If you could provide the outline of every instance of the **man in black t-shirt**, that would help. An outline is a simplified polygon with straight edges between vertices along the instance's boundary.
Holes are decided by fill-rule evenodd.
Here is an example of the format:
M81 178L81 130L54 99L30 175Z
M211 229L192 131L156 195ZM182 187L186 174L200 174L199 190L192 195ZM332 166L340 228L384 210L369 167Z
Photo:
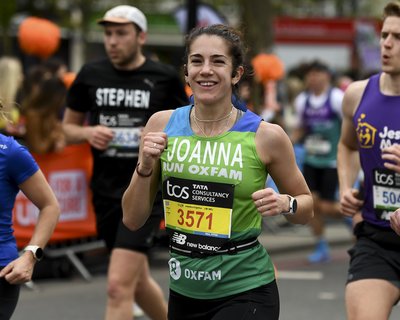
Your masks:
M99 22L104 28L104 42L108 59L83 65L68 93L63 125L69 143L89 142L92 148L94 162L91 186L99 236L103 238L112 253L108 273L108 298L106 312L106 319L124 319L132 317L132 301L137 300L142 309L153 319L166 319L166 303L161 289L151 277L146 254L151 247L162 216L162 205L160 200L154 207L152 215L143 227L134 233L123 226L121 202L122 196L136 167L142 128L154 112L166 109L172 109L187 104L187 98L181 81L178 74L172 67L145 58L141 50L146 40L147 22L143 13L135 7L122 5L109 10ZM89 124L85 125L87 113Z

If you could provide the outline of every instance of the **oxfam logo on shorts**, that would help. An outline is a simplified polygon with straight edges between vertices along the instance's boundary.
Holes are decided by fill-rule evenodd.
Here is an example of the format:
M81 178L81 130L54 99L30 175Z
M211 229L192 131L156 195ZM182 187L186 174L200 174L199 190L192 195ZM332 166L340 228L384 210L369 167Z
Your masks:
M181 269L180 262L174 258L171 258L168 263L169 265L170 273L170 275L174 280L178 280L181 276Z

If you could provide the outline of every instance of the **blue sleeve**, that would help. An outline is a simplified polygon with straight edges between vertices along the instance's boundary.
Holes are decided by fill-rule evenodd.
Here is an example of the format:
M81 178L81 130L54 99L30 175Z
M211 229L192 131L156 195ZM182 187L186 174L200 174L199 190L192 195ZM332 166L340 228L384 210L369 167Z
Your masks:
M39 170L39 167L34 159L27 149L27 148L19 144L18 142L14 141L14 143L10 146L10 150L8 160L8 171L11 179L18 185L24 182Z

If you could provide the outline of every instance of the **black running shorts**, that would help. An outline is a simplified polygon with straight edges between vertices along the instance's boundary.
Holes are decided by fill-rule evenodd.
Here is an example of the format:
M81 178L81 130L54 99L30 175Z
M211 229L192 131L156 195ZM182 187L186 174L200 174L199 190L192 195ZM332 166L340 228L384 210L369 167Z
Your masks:
M364 221L355 226L355 234L357 238L356 243L348 252L350 256L350 262L347 283L363 279L381 279L389 281L400 289L400 245L394 242L400 242L400 238L391 230L382 230L371 225ZM393 243L390 241L391 238Z
M19 297L20 289L20 285L13 285L11 284L3 278L0 278L0 319L10 319L16 307ZM0 266L0 271L2 268Z
M149 250L153 247L155 238L160 227L161 220L163 219L163 210L161 206L161 202L157 202L154 204L152 213L144 225L138 231L131 231L122 223L122 207L121 200L115 199L104 199L104 197L94 196L93 201L96 218L97 231L100 238L105 240L107 248L110 250L114 248L122 248L135 251L139 251L147 254Z
M170 291L168 310L168 319L173 320L220 320L235 319L258 320L275 320L279 319L280 308L279 295L276 280L268 284L239 294L217 299L195 299L189 298L171 290Z
M306 181L311 191L319 194L319 196L322 200L335 201L337 200L338 182L338 176L336 168L318 168L305 164L303 170L303 174Z

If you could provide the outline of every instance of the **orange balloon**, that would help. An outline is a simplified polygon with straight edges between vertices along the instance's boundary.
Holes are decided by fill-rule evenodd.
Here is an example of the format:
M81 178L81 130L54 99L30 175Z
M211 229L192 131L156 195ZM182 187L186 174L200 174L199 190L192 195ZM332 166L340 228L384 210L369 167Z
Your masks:
M261 82L265 83L272 80L276 81L282 79L284 75L284 64L276 55L272 54L266 54L262 53L257 55L253 58L251 62L255 73L256 78Z
M68 88L71 86L76 77L76 73L72 72L66 72L63 76L62 81L63 81L65 86Z
M35 17L27 17L20 25L18 33L18 39L21 50L26 54L36 56L43 59L47 58L54 54L59 47L61 35L60 28L55 24L49 20Z
M188 84L186 84L185 87L185 92L187 96L188 97L189 97L193 94L192 90Z

